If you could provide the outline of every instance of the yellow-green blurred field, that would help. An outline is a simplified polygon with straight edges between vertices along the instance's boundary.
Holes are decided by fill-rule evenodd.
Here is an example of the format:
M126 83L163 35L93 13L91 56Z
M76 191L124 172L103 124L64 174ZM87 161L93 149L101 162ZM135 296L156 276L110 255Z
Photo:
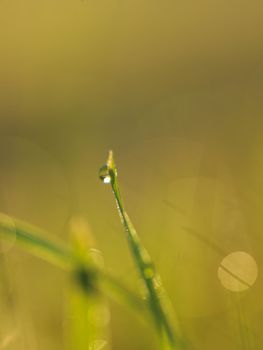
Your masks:
M179 319L189 350L261 350L263 346L262 326L263 322L262 278L263 254L263 22L263 7L260 1L183 1L159 0L130 1L58 0L34 1L0 0L0 211L43 228L64 241L69 241L71 220L77 217L84 225L92 245L102 252L105 264L118 279L135 291L140 285L110 191L98 180L98 170L105 160L109 148L114 150L125 204L143 242L154 260ZM72 314L68 306L69 279L66 273L18 249L15 244L0 243L0 350L56 350L68 349L67 330ZM126 309L110 301L109 327L105 349L124 350L158 350L154 329L145 325ZM230 291L221 284L217 273L223 257L235 251L246 252L254 258L258 271L256 282L241 293ZM91 350L104 349L101 344ZM248 268L246 279L252 274Z

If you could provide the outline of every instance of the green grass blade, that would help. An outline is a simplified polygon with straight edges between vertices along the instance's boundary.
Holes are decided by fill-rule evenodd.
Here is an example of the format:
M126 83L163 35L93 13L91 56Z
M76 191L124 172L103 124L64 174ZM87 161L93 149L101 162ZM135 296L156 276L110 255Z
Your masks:
M0 214L0 238L11 243L21 247L30 253L47 261L64 269L69 269L72 265L72 252L70 248L66 245L53 239L48 238L48 234L45 232L35 227L18 220L10 217L4 214Z
M60 241L49 238L47 233L35 227L18 220L10 217L4 214L0 214L0 239L9 242L13 245L20 247L27 252L56 266L72 273L79 273L79 270L84 276L96 275L96 286L104 295L125 306L130 310L143 317L148 312L145 304L140 297L128 289L103 269L100 269L90 262L83 262L76 256L72 248ZM82 283L82 287L85 292L90 293L86 285Z
M174 331L168 319L167 311L165 305L165 295L160 278L155 269L152 261L148 253L142 244L132 223L124 207L119 188L117 176L117 170L113 158L112 152L110 150L107 162L100 170L99 176L102 181L111 185L116 202L119 214L127 236L131 251L135 261L135 263L142 279L143 279L147 292L147 299L156 325L162 340L162 349L177 349L182 348L179 334L174 335Z

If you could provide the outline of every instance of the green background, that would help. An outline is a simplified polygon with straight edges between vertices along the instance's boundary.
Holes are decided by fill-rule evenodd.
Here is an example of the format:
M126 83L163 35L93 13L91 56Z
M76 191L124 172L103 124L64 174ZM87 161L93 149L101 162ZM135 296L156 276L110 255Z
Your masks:
M81 216L87 221L97 246L103 253L106 265L122 281L135 289L139 284L109 188L98 181L98 170L105 160L109 149L114 151L125 203L143 241L150 252L163 278L164 284L180 319L190 349L238 350L251 348L240 344L241 333L238 327L235 294L224 289L217 278L217 269L223 257L215 249L215 245L227 254L236 251L246 251L255 258L260 273L254 286L239 296L254 349L261 349L263 342L261 327L263 320L262 297L262 258L263 128L263 10L261 1L150 1L58 0L34 1L0 0L0 207L1 211L44 228L65 241L69 236L69 224L73 216ZM8 334L14 338L6 348L14 350L63 349L63 331L67 317L64 300L68 281L64 273L10 246L3 246L1 256L0 346ZM155 349L155 339L151 331L126 310L111 303L111 340L113 349Z

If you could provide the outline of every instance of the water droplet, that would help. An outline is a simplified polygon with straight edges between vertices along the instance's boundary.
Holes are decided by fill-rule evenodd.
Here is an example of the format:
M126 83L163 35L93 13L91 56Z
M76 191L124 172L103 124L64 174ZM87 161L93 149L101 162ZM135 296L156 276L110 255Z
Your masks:
M144 274L147 279L152 279L154 276L154 270L150 267L146 267L144 270Z
M161 289L162 285L162 281L161 280L160 275L156 274L155 275L153 279L153 282L155 290L157 290Z
M99 177L103 183L107 184L111 183L111 177L109 173L109 170L107 165L103 165L105 166L102 166L99 172Z
M111 180L110 176L106 176L103 180L103 181L105 184L109 184L111 181Z
M89 346L89 350L100 350L104 348L105 348L106 344L107 346L107 341L103 339L100 339L95 341Z
M137 284L139 292L141 296L144 300L147 300L149 295L147 288L145 284L145 281L141 278L137 280Z

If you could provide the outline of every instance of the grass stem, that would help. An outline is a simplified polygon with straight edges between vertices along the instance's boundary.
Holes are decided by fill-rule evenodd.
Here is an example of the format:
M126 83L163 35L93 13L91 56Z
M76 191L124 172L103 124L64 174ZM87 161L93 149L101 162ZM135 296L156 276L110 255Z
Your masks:
M165 305L165 293L159 276L156 271L153 263L148 253L142 244L136 231L125 209L122 201L118 182L117 171L113 157L112 151L110 151L107 162L100 170L100 178L105 183L110 183L111 185L116 202L120 218L126 233L130 248L136 265L140 275L145 285L147 291L147 295L146 297L155 323L161 339L162 349L182 349L182 343L179 337L179 334L175 334L170 322Z
M76 256L70 246L60 241L49 238L47 233L33 226L24 223L24 222L11 218L4 214L0 214L0 239L7 241L17 246L22 248L27 252L52 264L67 271L74 273L81 269L88 276L91 274L96 276L96 286L100 291L102 293L117 302L126 305L131 310L138 311L137 314L147 314L147 305L141 298L121 284L117 279L111 276L106 270L98 268L96 265L89 262L83 261ZM85 289L84 283L81 288Z

